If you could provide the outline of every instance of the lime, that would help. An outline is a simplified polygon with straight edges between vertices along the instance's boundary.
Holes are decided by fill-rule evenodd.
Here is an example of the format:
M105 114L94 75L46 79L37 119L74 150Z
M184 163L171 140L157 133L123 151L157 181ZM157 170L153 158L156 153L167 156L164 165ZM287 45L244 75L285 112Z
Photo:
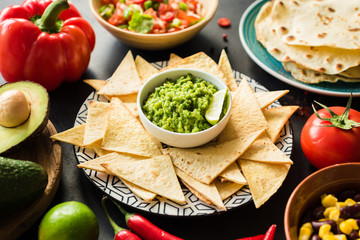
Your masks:
M38 235L40 240L97 240L99 235L99 227L97 219L93 211L86 205L80 202L74 201L67 201L59 204L50 209L44 216L40 223Z
M214 125L219 122L219 121L221 117L224 104L227 94L227 89L222 89L214 94L213 97L213 98L205 114L205 117L208 122L212 125Z

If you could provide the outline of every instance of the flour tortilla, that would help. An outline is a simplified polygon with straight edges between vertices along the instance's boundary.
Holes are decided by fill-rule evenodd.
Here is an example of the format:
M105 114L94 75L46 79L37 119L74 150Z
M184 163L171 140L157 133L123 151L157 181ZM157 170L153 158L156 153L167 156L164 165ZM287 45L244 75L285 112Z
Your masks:
M157 69L143 58L139 55L137 55L135 59L135 63L138 75L142 84L146 82L150 77L160 72L159 71L158 69Z
M94 101L90 101L88 111L85 130L84 136L84 140L83 144L85 147L90 145L95 142L103 138L105 131L107 115L109 110L109 103Z
M240 159L239 158L238 162L248 183L254 202L256 208L259 208L261 206L279 189L286 177L290 168L290 164L276 164L264 163Z
M217 189L214 183L210 184L205 184L198 181L192 178L184 172L179 169L175 167L175 171L177 175L182 181L189 189L191 191L200 199L204 199L206 203L210 203L225 211L226 211L226 209Z
M297 106L280 106L282 107L271 108L263 110L263 113L266 119L269 124L269 128L267 129L266 130L267 135L272 142L275 143L279 137L282 130L285 125L293 114L299 107Z
M167 148L163 150L164 153L170 155L174 165L191 177L205 184L209 184L222 172L231 164L244 153L255 140L257 138L264 132L262 131L258 131L239 138L237 138L231 141L194 148L189 148L185 149L179 148Z
M237 88L238 87L236 82L232 68L229 60L225 50L223 49L221 52L221 54L219 60L218 65L225 75L225 82L230 91L235 91Z
M123 159L120 161L100 164L115 175L128 181L147 190L169 199L180 204L184 204L186 201L178 180L173 166L170 157L165 155L161 155L153 158L141 160L136 161L127 159Z
M265 3L257 16L255 23L256 37L273 57L282 62L293 62L305 69L310 69L319 72L329 74L337 74L349 68L360 65L360 49L347 49L335 48L324 46L310 46L292 45L284 44L279 38L277 34L278 30L272 27L272 20L271 16L272 12L272 1Z
M62 132L52 135L51 138L52 139L63 142L71 144L77 146L84 147L83 143L86 124L82 124L74 127ZM92 149L91 146L88 146L86 147Z
M112 154L104 155L106 156L96 158L92 160L88 161L78 164L78 167L81 168L89 169L107 174L110 175L114 175L100 164L108 163L114 161L120 161L125 158L126 159L135 160L133 161L145 159L144 158L133 156L128 156L123 154L113 153ZM156 194L155 194L140 187L132 183L120 178L121 181L136 195L146 201L150 201L156 197Z
M222 132L219 136L219 141L222 142L228 141L239 137L243 137L250 133L261 130L265 130L269 127L254 94L254 91L244 78L243 79L234 95L232 104L232 108L230 113L230 117L226 126Z
M160 147L161 147L160 143L147 133L145 129L142 125L129 111L124 104L119 98L113 97L110 103L110 107L107 120L106 128L102 143L102 147L106 150L137 155L141 156L150 157L161 155Z
M136 93L140 90L141 86L141 82L139 77L137 71L133 56L130 50L120 64L116 70L110 78L108 82L98 93L99 95L114 96L126 95Z
M284 62L286 63L282 63L285 70L291 73L294 78L303 82L311 84L316 84L322 82L328 82L335 83L339 81L348 82L360 82L360 78L348 78L341 75L340 76L341 73L332 75L328 74L321 73L313 70L307 69L302 68L296 64L291 62ZM346 75L354 74L355 76L356 72L352 73L351 69L347 69L349 74ZM347 73L345 72L347 71L343 72L342 73ZM353 69L355 68L350 68Z
M360 40L359 36L360 30L360 23L359 19L360 9L360 2L355 0L351 1L328 0L324 1L312 0L290 1L274 0L271 17L272 23L272 27L277 30L277 34L283 43L290 45L319 46L326 46L335 48L350 49L360 49Z

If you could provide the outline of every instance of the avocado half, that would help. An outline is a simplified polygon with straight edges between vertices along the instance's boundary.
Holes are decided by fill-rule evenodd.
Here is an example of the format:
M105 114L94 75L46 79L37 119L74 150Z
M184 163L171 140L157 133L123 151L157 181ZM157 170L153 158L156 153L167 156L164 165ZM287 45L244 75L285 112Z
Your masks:
M24 142L33 136L43 131L47 124L49 116L49 98L48 93L46 89L40 85L36 83L28 81L18 81L20 82L8 83L0 86L0 96L4 93L10 90L16 90L20 91L24 93L28 102L30 106L30 114L27 120L20 125L15 127L5 127L0 125L0 154L7 152Z

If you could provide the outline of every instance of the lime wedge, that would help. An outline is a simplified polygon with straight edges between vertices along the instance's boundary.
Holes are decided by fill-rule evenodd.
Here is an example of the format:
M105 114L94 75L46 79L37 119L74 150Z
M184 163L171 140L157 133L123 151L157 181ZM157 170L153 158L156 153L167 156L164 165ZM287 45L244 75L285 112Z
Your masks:
M214 94L213 97L213 98L205 114L205 117L208 122L212 125L214 125L219 122L220 118L221 118L224 102L226 98L227 94L227 89L222 89Z

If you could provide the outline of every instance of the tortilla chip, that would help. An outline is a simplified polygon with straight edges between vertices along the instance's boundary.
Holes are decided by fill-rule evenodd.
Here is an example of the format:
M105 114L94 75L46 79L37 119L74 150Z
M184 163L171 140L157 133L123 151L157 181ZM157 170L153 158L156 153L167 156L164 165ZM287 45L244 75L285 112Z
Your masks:
M248 183L242 174L237 164L237 162L234 162L228 167L220 174L220 178L222 178L228 181L231 181L243 185Z
M103 138L105 130L106 124L106 120L109 108L109 103L103 102L94 101L90 101L88 111L86 124L84 136L84 140L83 144L85 147L90 145L95 142Z
M231 164L244 153L260 134L264 132L263 130L252 133L240 138L235 139L231 141L209 145L193 148L182 149L180 148L167 148L162 151L168 154L171 156L174 165L191 177L205 184L209 184L222 172Z
M108 82L98 93L99 95L114 96L126 95L130 94L137 93L141 87L141 82L137 72L134 60L131 51L129 51L120 64L116 70L110 78Z
M168 65L171 65L183 59L184 58L182 58L179 56L173 53L171 53L170 56L168 63Z
M113 97L111 100L110 105L104 137L102 142L102 146L105 150L114 151L122 153L126 153L148 157L152 157L156 156L161 155L160 146L160 142L156 141L149 133L148 134L142 124L135 118L125 106L123 102L119 98Z
M269 128L265 130L268 136L273 143L275 143L279 137L282 130L285 125L294 112L298 109L298 106L281 106L283 107L272 108L263 110L263 113L266 119L269 124Z
M219 66L217 65L215 61L203 52L200 52L185 58L171 65L169 65L161 70L162 71L178 68L193 68L207 72L216 76L220 79L226 83L226 79L225 75L221 70Z
M285 179L290 168L290 164L274 164L264 163L252 161L241 159L239 159L238 162L243 173L248 182L249 187L254 201L255 207L258 208L266 202L279 188L282 184Z
M225 82L228 87L230 91L235 91L237 88L238 87L236 82L232 68L225 50L223 49L221 52L221 53L218 65L219 65L220 69L224 72L225 76Z
M91 146L95 152L99 157L112 153L114 151L108 151L102 148L101 149L102 139L99 140L91 144Z
M259 105L256 100L253 90L246 80L242 80L233 98L232 107L230 114L230 117L226 126L219 136L219 141L222 142L232 140L239 137L243 137L250 133L261 130L264 130L268 128L268 124L261 110Z
M107 83L107 81L105 80L90 79L86 79L82 81L86 83L95 89L95 91L100 91L100 89L102 89Z
M105 163L101 165L104 167L115 175L128 181L138 186L140 186L152 192L176 202L183 205L186 201L178 180L173 166L170 157L165 155L161 155L153 158L136 161L133 160L123 159L121 161Z
M144 159L145 158L134 156L128 156L123 154L113 153L102 157L96 158L92 160L88 161L78 164L78 167L81 168L89 169L100 172L110 175L112 175L112 173L102 166L101 165L101 164L106 163L108 163L112 161L121 161L122 158L130 159L135 161ZM136 195L146 201L150 201L156 197L156 194L155 194L144 189L132 183L120 178L121 181Z
M139 55L137 55L135 59L135 63L136 67L140 80L142 84L146 82L150 77L160 72L159 71L158 69L157 69L143 58Z
M280 164L293 164L292 160L288 157L268 138L266 134L264 134L253 143L241 157L243 159L261 162L267 163Z
M289 90L277 90L279 91L261 92L256 92L255 95L257 102L258 102L261 109L264 109L271 105L274 102L289 92Z
M208 200L213 204L226 212L226 208L223 203L220 196L215 184L205 184L198 181L192 178L188 175L179 169L175 167L175 171L177 175L182 181L189 189L191 191L200 199L204 198ZM208 204L208 201L204 201L207 202Z
M124 103L124 104L129 111L134 117L138 117L139 115L137 107L137 103L135 103L137 102L133 103L127 102L129 103Z
M84 147L83 144L84 135L85 131L86 124L83 124L69 129L65 131L52 135L50 138L55 140L71 144L77 146ZM91 146L86 147L92 149Z
M245 186L244 184L240 184L229 181L221 181L217 179L215 179L214 182L217 189L219 193L222 200L224 200L231 196Z

